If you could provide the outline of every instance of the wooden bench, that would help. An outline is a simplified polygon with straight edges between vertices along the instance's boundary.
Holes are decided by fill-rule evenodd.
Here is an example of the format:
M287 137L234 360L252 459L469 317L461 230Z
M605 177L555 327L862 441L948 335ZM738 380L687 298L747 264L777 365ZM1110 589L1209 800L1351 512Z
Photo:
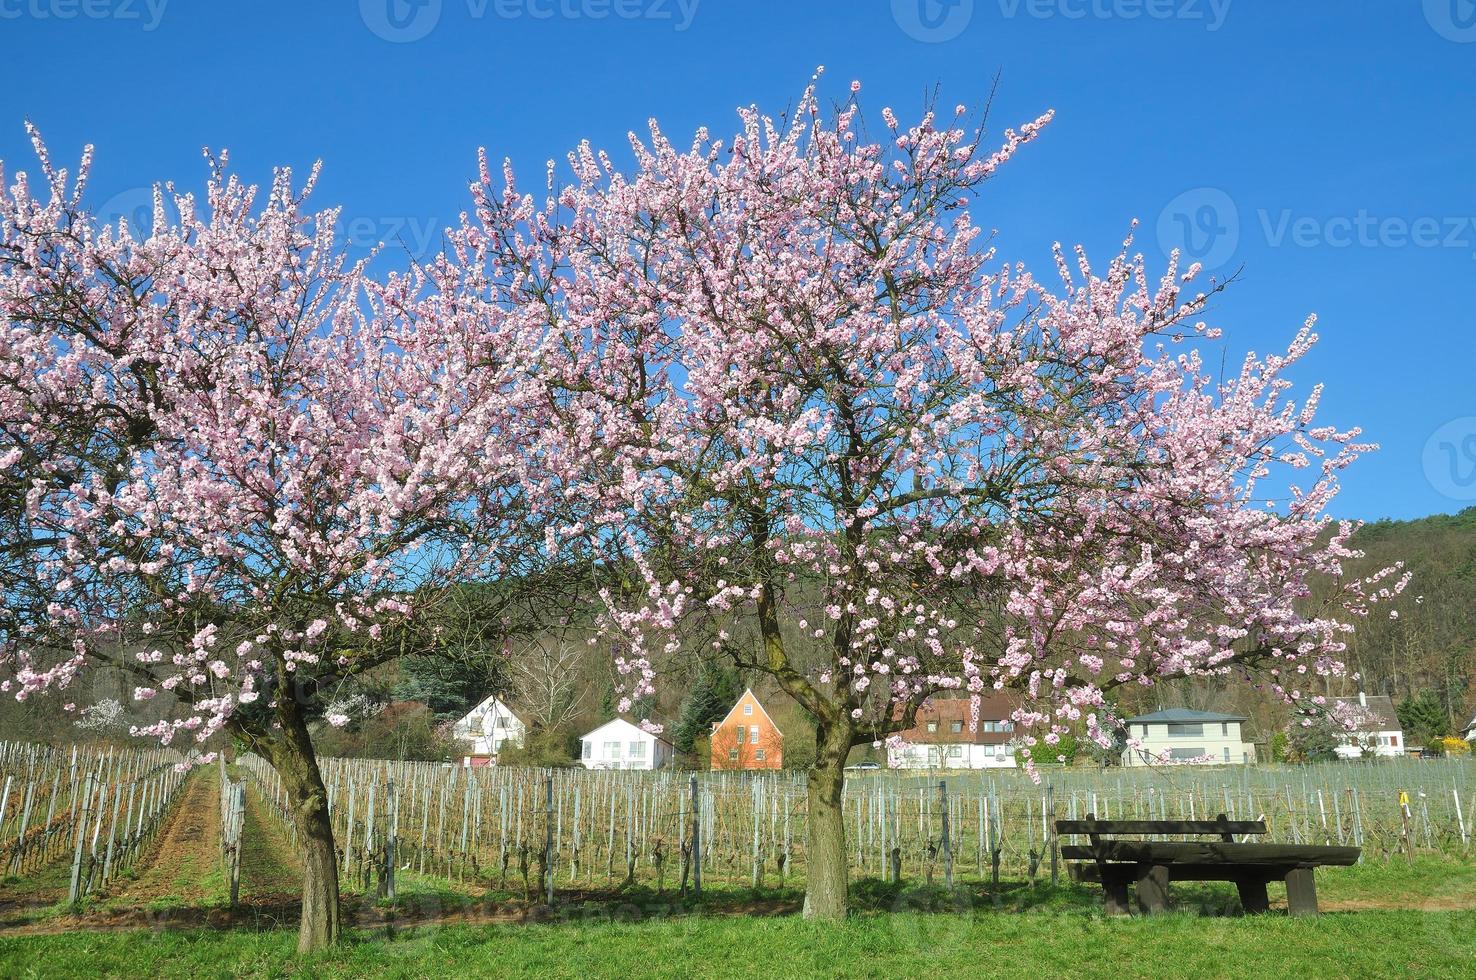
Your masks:
M1223 813L1214 820L1097 820L1091 814L1084 820L1056 820L1057 834L1087 836L1090 844L1061 846L1072 880L1100 882L1104 888L1108 915L1128 915L1128 884L1135 883L1139 907L1150 915L1168 910L1168 884L1174 880L1234 881L1245 913L1259 913L1268 910L1267 884L1272 880L1285 881L1290 915L1317 915L1318 909L1313 868L1322 865L1347 866L1356 863L1361 851L1356 847L1251 843L1236 842L1234 837L1267 833L1264 821L1230 821ZM1105 839L1116 836L1217 836L1216 841L1181 841Z

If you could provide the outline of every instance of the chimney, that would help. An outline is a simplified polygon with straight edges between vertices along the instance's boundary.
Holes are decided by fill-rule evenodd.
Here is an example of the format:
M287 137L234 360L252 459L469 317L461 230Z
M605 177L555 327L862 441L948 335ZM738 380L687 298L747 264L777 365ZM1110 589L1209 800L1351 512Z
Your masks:
M1367 700L1366 695L1364 691L1360 690L1359 695L1359 702L1362 707L1367 707Z

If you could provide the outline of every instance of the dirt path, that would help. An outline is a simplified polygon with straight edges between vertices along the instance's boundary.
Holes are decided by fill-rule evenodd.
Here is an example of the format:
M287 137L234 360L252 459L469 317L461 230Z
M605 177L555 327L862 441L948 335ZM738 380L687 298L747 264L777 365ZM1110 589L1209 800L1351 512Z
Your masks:
M214 769L207 767L192 773L182 791L182 798L132 881L122 881L104 905L110 907L133 905L169 906L206 904L222 899L225 884L221 866L219 841L221 831L218 777Z

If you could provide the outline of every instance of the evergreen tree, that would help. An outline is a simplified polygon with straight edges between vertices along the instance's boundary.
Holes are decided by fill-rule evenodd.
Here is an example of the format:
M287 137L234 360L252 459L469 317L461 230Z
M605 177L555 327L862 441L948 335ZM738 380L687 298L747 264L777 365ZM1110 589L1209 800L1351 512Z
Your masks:
M1450 720L1439 696L1429 689L1405 698L1397 705L1396 712L1408 743L1428 745L1450 732Z
M742 693L739 680L735 673L705 663L700 668L692 688L682 704L679 718L672 732L673 744L678 752L688 754L694 752L696 739L709 731L712 724L724 718Z

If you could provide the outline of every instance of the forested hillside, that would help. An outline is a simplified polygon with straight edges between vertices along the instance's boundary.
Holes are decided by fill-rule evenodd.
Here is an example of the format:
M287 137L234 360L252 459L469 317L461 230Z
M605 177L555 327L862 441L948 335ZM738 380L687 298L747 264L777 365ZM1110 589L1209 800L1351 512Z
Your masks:
M1476 517L1476 506L1452 515L1437 515L1410 521L1381 520L1362 527L1353 542L1366 555L1349 566L1348 573L1363 576L1400 561L1414 575L1406 591L1392 603L1377 605L1350 639L1346 662L1360 679L1340 678L1324 684L1309 678L1302 689L1330 695L1353 695L1361 686L1367 694L1389 694L1397 705L1418 699L1427 717L1433 704L1438 718L1426 727L1457 731L1476 708ZM1243 713L1249 717L1251 737L1262 742L1289 722L1288 709L1267 691L1241 684L1198 680L1119 692L1119 705L1125 714L1176 706ZM1412 744L1441 731L1407 732Z
M1366 525L1354 540L1368 554L1358 567L1372 570L1402 558L1415 577L1394 608L1397 618L1383 610L1362 624L1350 647L1349 664L1362 673L1367 691L1393 695L1396 701L1417 692L1434 691L1454 721L1466 722L1476 690L1471 683L1476 670L1476 506L1452 515L1437 515L1413 521L1382 521Z
M1367 554L1350 570L1361 575L1403 559L1414 577L1408 590L1391 606L1378 607L1351 639L1348 662L1370 694L1389 694L1397 704L1418 697L1437 704L1452 732L1464 724L1476 709L1476 507L1472 507L1454 515L1436 515L1412 521L1379 521L1364 526L1354 541ZM404 701L397 710L375 710L343 731L326 736L334 752L434 758L449 752L443 725L493 691L516 696L514 679L503 675L504 655L486 657L468 656L458 669L410 661L374 684L368 700L379 706ZM1287 710L1266 693L1244 685L1201 682L1119 691L1119 706L1125 714L1168 706L1237 711L1249 716L1252 737L1262 741L1287 724ZM0 697L0 737L49 737L124 736L132 713L124 682L110 696L121 702L115 717L69 715L50 703L73 700L66 691L40 695L26 705ZM682 741L702 734L720 709L697 704L712 685L698 682L703 669L696 660L664 665L653 716L684 730ZM563 735L573 735L613 713L613 677L607 655L579 643L581 663L568 671L570 708ZM767 677L717 674L723 700L752 685L795 744L785 755L803 761L811 723ZM1358 684L1345 678L1333 682L1323 694L1355 694ZM92 686L106 685L108 678L95 677Z

